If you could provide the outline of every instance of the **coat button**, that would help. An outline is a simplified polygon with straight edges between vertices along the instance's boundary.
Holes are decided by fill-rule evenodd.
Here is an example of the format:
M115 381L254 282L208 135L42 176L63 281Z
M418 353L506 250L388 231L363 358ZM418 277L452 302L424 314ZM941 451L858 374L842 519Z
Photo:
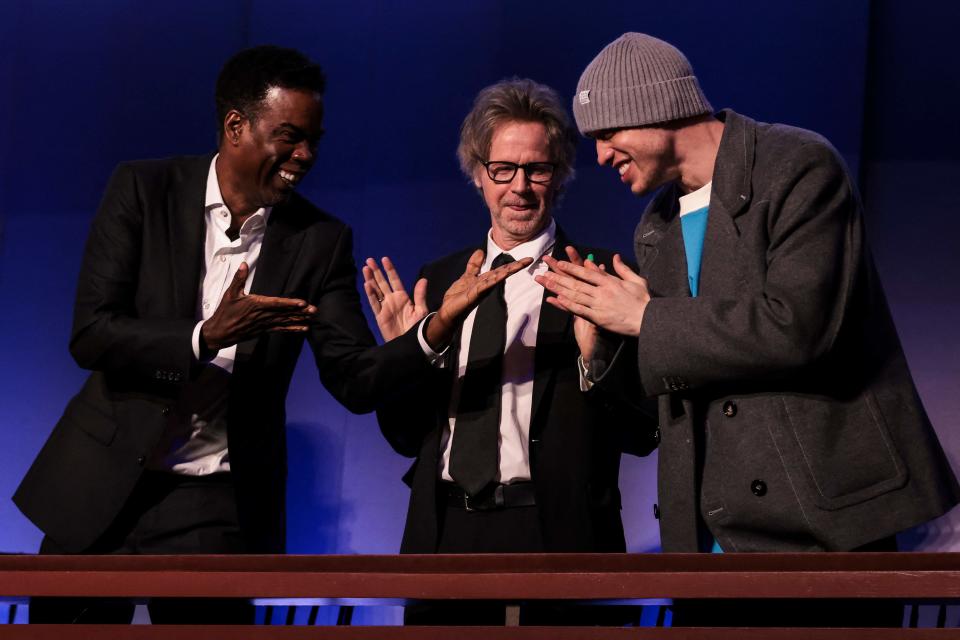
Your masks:
M164 416L168 416L170 413L170 408L168 407L163 407L161 410L161 414Z
M139 466L143 466L144 465L146 461L146 457L142 455L137 458L137 462Z
M653 506L653 510L654 518L658 520L660 519L660 511L659 507L657 503L656 502Z
M753 480L750 487L752 492L755 496L760 497L764 496L767 492L767 487L766 483L762 480Z
M723 404L722 411L724 415L729 418L736 416L738 409L736 403L728 400Z

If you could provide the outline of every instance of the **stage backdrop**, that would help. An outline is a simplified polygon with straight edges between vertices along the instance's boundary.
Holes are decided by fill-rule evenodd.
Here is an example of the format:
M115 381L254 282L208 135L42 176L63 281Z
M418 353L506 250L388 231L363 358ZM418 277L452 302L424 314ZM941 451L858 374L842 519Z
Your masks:
M119 160L212 151L215 140L213 85L219 66L235 49L270 42L299 48L323 64L329 76L326 128L319 161L301 188L307 197L350 223L356 231L356 257L391 255L409 283L421 263L480 240L490 222L476 194L459 172L454 154L460 123L479 88L510 75L533 77L571 98L581 70L604 45L627 30L646 31L673 42L688 54L713 105L817 130L831 139L865 183L869 230L916 382L954 466L959 468L960 359L956 329L960 324L957 198L957 61L950 25L960 24L958 9L920 0L912 3L820 0L719 3L702 1L513 3L504 1L330 2L274 0L34 2L0 4L0 435L0 551L35 551L41 535L7 500L84 376L67 354L72 301L84 238L108 175ZM410 462L391 452L373 418L344 412L322 389L310 357L303 357L289 396L289 551L299 553L394 553L398 548L409 491L399 480ZM645 204L629 195L611 170L598 168L591 143L581 143L576 175L557 218L575 238L630 253L632 231ZM621 483L629 549L656 551L655 456L624 459ZM903 543L921 549L960 549L953 516L903 536Z

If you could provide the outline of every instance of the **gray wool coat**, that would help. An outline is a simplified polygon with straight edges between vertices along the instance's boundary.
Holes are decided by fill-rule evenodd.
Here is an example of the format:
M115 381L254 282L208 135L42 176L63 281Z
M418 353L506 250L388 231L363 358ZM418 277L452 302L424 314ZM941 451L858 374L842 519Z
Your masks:
M844 164L830 143L815 133L783 125L760 123L726 110L717 116L726 123L715 167L697 299L690 297L675 185L666 187L650 204L635 232L635 247L641 275L647 278L653 298L646 310L638 347L639 379L645 394L658 395L661 437L658 475L661 538L664 551L698 551L698 516L726 551L782 551L849 550L941 515L958 502L960 489L917 395L866 243L861 206Z

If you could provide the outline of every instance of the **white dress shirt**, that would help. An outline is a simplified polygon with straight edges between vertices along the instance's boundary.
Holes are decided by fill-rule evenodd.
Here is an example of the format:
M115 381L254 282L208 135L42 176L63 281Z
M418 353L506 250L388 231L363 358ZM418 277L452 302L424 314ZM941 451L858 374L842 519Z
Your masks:
M534 376L534 356L544 289L533 277L547 273L548 268L542 258L551 252L555 244L556 227L552 219L549 226L536 237L507 251L516 261L529 256L535 260L531 265L506 279L504 292L507 310L506 339L503 364L499 443L499 471L495 480L504 484L531 479L529 456L529 435L531 419ZM466 371L476 312L475 308L464 320L459 348L456 379L453 386L448 413L448 426L444 430L441 442L441 479L453 482L449 472L451 442L456 429L456 415L462 381ZM505 251L494 242L488 231L486 254L480 273L488 272L495 258ZM439 356L423 341L421 324L421 344L427 356L437 363Z
M169 416L165 432L147 467L186 475L201 475L230 470L226 425L229 380L235 360L236 344L218 351L194 379L185 384ZM202 325L216 311L240 264L245 261L249 268L244 290L248 292L253 281L264 235L271 208L261 208L243 222L238 239L232 240L226 235L232 220L231 213L223 201L216 170L217 155L211 162L206 184L204 266L197 304L197 322L192 337L194 357L200 358L199 336Z

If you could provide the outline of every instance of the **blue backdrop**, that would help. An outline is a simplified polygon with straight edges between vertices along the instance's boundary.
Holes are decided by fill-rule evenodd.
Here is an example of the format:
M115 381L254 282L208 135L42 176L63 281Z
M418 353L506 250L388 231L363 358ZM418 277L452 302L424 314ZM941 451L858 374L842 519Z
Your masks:
M960 56L950 45L960 12L955 3L833 0L715 2L676 0L670 3L446 1L325 2L288 0L169 0L159 3L114 0L6 2L0 4L0 439L0 551L35 551L41 535L7 500L85 374L70 360L67 350L72 300L84 237L108 175L119 160L210 151L216 141L212 86L222 61L240 47L268 42L299 48L320 62L328 73L326 128L318 163L301 188L307 197L349 222L355 228L357 257L391 255L409 282L421 263L479 240L490 222L480 201L459 172L454 153L460 123L479 88L510 75L530 76L572 97L579 74L600 48L626 30L644 31L671 41L688 54L713 105L817 130L833 141L865 185L869 233L920 393L956 468L960 443L960 350L957 337L960 219L952 187L960 183L959 136L953 120L960 90L956 69ZM392 553L398 549L408 491L399 481L408 464L384 443L372 416L351 416L325 394L309 357L302 359L290 392L289 548L291 552ZM644 203L630 196L611 171L598 168L591 143L581 143L577 176L557 217L573 236L629 253L632 231ZM621 480L629 549L657 550L654 456L625 459ZM903 536L905 545L927 549L960 549L954 515Z

